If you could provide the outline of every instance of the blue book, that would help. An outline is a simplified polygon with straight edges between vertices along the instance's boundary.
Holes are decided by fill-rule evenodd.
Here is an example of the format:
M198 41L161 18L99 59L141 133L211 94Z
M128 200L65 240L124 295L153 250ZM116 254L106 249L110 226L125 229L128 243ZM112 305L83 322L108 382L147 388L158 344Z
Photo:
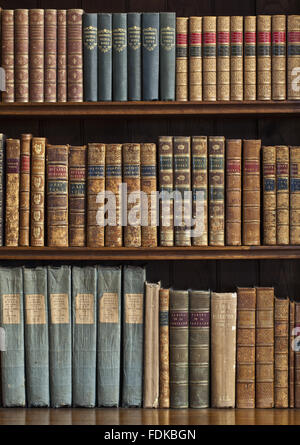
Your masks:
M98 13L98 101L112 101L112 14L108 13Z
M97 83L97 73L98 69L97 56L97 13L84 13L82 25L83 29L83 61L84 89L84 101L90 101L95 102L98 100Z
M52 407L56 407L71 406L72 402L72 355L71 312L71 266L66 266L56 267L48 266L48 296L49 318L49 349L50 355L49 359L50 365L50 398Z
M142 69L141 50L141 13L132 12L127 14L127 37L128 45L127 49L128 53L127 55L128 65L128 100L133 101L140 101L142 97L141 73Z
M159 98L159 13L142 13L142 44L143 52L142 56L143 64L143 100L147 101L158 100Z
M113 56L113 101L127 101L127 13L114 13L112 23L112 34Z
M162 12L160 15L160 62L159 70L160 74L160 99L172 101L175 100L175 83L176 61L176 13L170 12Z

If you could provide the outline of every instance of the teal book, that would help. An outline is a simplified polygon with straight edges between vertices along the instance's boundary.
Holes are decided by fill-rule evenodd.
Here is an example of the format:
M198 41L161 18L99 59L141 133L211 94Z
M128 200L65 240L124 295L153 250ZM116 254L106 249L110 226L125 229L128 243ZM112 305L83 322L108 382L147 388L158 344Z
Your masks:
M95 407L96 401L96 301L97 279L96 267L86 266L88 267L78 267L74 266L72 269L72 312L73 334L73 406L88 407Z
M142 13L142 52L143 74L142 78L143 88L143 100L146 101L159 100L159 13Z
M160 46L159 50L160 62L159 70L160 78L160 100L175 101L175 83L176 61L176 13L172 12L160 12Z
M0 300L1 322L1 327L5 332L5 349L1 353L1 363L2 403L3 407L25 407L26 403L25 380L25 365L24 342L24 327L23 304L23 275L21 267L11 268L0 267ZM1 344L3 344L3 332L1 329Z
M48 266L48 297L49 319L49 343L50 383L50 393L51 407L57 408L58 407L71 406L72 402L72 343L71 320L71 266L59 266L61 267Z
M142 96L141 71L142 67L141 54L142 54L141 47L141 13L136 12L132 12L127 14L127 25L128 55L128 101L140 101Z
M146 275L145 268L141 267L124 266L123 275L123 348L122 403L122 407L142 407L143 373L143 346L144 338L143 334L144 324L144 287L146 279Z
M113 101L127 101L127 32L127 13L114 13L112 21L112 34L113 56Z
M34 268L23 268L24 290L25 322L25 350L27 403L28 407L48 407L50 403L49 378L49 352L48 329L47 292L47 270L44 266Z
M84 13L83 16L82 26L83 28L83 57L84 61L83 65L84 95L84 101L88 101L97 102L98 97L97 86L97 77L98 71L97 52L98 54L97 45L97 13Z
M98 321L97 348L97 398L99 407L119 407L120 382L121 326L121 267L110 267L98 266L97 304Z
M112 14L108 13L98 13L98 101L112 101Z

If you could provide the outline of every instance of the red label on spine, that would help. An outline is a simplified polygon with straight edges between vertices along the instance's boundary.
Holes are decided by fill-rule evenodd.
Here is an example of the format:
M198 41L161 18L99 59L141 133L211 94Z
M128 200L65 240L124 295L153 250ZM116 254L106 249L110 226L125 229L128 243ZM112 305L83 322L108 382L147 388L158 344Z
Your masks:
M277 163L277 173L280 174L284 175L288 175L289 171L289 165L286 163Z
M218 43L225 44L229 44L230 39L229 36L229 32L218 32L217 35L218 39Z
M75 167L77 168L70 168L69 175L69 179L72 180L84 180L85 178L85 170L84 166L83 168Z
M203 33L203 43L206 44L215 44L216 42L216 33L214 32L205 32L207 33Z
M251 44L255 44L256 42L256 32L245 32L244 39L245 39L245 43Z
M288 41L291 43L296 43L300 42L300 31L291 31L289 32L288 33Z
M231 33L231 42L233 43L242 44L243 40L243 33L239 31L238 32L234 31L232 32Z
M189 43L192 45L202 44L202 34L200 33L190 33L190 38Z
M273 43L285 43L286 41L286 33L281 31L274 31L272 35L272 39Z
M258 43L271 43L271 32L259 32L258 35Z
M176 37L176 41L177 45L187 45L188 41L188 37L186 33L182 34L184 33L177 33Z
M52 178L61 179L65 179L67 176L67 168L68 167L64 166L48 165L48 176L50 176Z
M274 175L275 173L275 165L273 164L264 164L263 168L264 174L265 175Z
M228 160L227 163L227 173L240 173L241 171L241 164L240 160Z
M247 173L259 173L260 169L259 161L253 160L245 160L244 163L244 171Z
M21 159L21 169L22 173L29 173L30 171L30 159L29 155L23 155Z

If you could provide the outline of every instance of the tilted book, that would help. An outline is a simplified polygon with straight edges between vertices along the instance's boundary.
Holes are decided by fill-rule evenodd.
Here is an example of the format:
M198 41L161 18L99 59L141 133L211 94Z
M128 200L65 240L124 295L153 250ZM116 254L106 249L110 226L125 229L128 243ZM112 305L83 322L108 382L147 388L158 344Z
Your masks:
M289 379L289 408L294 408L295 404L295 362L294 339L295 315L295 302L290 299L289 302L289 347L288 351L289 355L288 371Z
M127 14L123 13L113 13L112 16L112 84L113 101L127 101L128 95L127 85L128 81L127 68Z
M193 17L189 17L189 100L191 101L202 100L202 17Z
M0 246L3 246L5 242L4 234L5 222L4 216L5 214L5 207L4 205L5 199L5 148L6 136L2 133L0 133Z
M57 102L57 9L45 9L45 50L44 82L44 98L45 102Z
M46 140L47 139L42 137L33 137L31 145L31 180L30 203L30 246L44 246L45 242L45 168Z
M295 354L294 369L294 407L296 408L300 408L300 352L296 349L294 349ZM300 328L300 304L299 302L295 302L295 318L294 327L295 329ZM295 342L295 338L298 337L297 330L294 334L293 339ZM293 344L297 344L296 342Z
M67 92L68 101L75 102L83 102L83 49L82 38L83 40L82 31L82 19L84 11L81 9L68 9L67 12Z
M210 136L208 140L209 171L209 245L214 246L223 246L225 239L224 229L225 221L224 183L225 179L225 139L223 136L217 137L219 136L214 137Z
M20 140L21 140L20 149L20 205L19 212L20 210L19 229L19 246L29 246L30 218L30 168L31 146L32 134L22 134Z
M176 17L176 101L187 101L189 96L188 95L189 88L188 87L188 31L189 19L186 17Z
M241 245L241 223L242 191L242 143L241 139L227 139L226 142L226 221L225 227L226 241L226 245Z
M245 16L244 19L244 101L252 100L256 100L256 16Z
M84 13L82 18L83 44L83 61L84 97L84 101L88 101L97 102L98 98L98 59L97 61L98 45L97 47L98 37L97 25L98 18L97 13Z
M277 185L276 189L277 195L277 212L276 216L277 228L277 245L288 245L290 240L289 227L290 200L289 187L289 165L290 159L289 147L281 145L276 147L276 175Z
M16 9L14 13L15 39L15 102L29 102L29 9Z
M230 16L218 16L217 19L217 100L230 100Z
M112 14L108 13L98 13L98 59L98 101L112 101Z
M203 39L203 56L202 60L203 82L203 101L215 101L217 98L217 59L216 36L217 27L216 22L217 18L213 16L205 16L202 21Z
M243 28L244 16L232 16L230 19L230 100L243 100L243 87L244 83L243 74Z
M289 15L287 18L287 83L288 99L292 100L296 99L300 99L300 91L297 87L297 70L300 65L300 15Z
M157 171L156 148L156 143L142 143L140 149L141 171L141 191L146 195L147 199L146 204L141 198L141 216L142 220L141 235L141 245L144 247L157 247L157 199L156 194L157 190Z
M62 10L57 10L57 102L67 102L67 25L66 10L60 9Z
M159 74L160 100L167 100L171 101L175 100L175 86L176 64L176 12L161 12L159 15L160 24L159 37L160 41L159 54Z
M141 33L142 35L141 26L142 14L138 12L132 12L127 14L127 37L128 45L127 49L128 77L128 100L141 100L142 96L142 58Z
M45 54L45 40L44 17L44 9L30 9L29 14L29 80L30 102L44 102L44 84Z
M160 237L160 246L174 246L173 206L173 198L170 196L173 191L173 137L169 136L160 136L158 144L159 178L159 190L160 194L159 211Z
M192 136L191 141L191 152L192 160L191 165L192 173L192 192L193 196L192 210L193 224L192 235L192 246L207 246L208 244L208 201L207 203L208 195L208 175L207 168L208 164L207 159L208 154L207 145L207 136Z
M112 217L115 217L115 221L111 221L115 224L110 225L108 220L108 225L105 226L105 247L122 247L122 224L121 220L122 216L122 195L120 189L122 182L122 144L106 144L105 163L105 191L115 194L116 202L115 209L112 209Z
M274 321L275 334L274 369L274 408L289 408L289 377L288 373L289 363L289 299L283 299L275 298Z
M290 149L290 244L299 245L300 243L300 179L300 146L291 146Z
M159 49L160 22L159 13L153 12L146 12L142 14L142 77L143 99L144 101L159 100Z
M286 100L286 15L272 15L272 100Z
M159 408L169 408L170 404L170 388L169 384L170 374L169 349L169 309L170 289L159 289Z
M278 228L276 215L277 211L276 188L277 184L276 177L276 146L263 146L262 149L263 177L263 243L266 245L276 245L277 236L276 236Z
M20 139L10 139L6 139L6 194L5 217L5 246L18 246L19 238L19 189L20 167Z
M257 100L271 100L272 94L271 65L271 21L271 15L258 15L257 18Z
M6 91L2 91L2 101L6 103L14 102L15 98L15 78L14 71L15 67L14 62L14 47L15 49L14 40L14 10L8 9L3 9L1 17L2 21L1 34L1 65L5 72L5 81Z

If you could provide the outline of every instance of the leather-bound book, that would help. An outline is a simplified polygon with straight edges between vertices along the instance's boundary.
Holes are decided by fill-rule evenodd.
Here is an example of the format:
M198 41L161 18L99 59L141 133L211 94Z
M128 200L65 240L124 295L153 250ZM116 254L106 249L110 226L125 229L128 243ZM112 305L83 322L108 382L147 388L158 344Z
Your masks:
M260 192L260 162L261 140L244 140L243 143L243 245L260 245Z
M210 377L209 373L210 363L210 291L204 291L190 290L189 293L189 408L209 408L209 397Z
M69 149L69 245L75 247L82 247L86 245L86 212L85 214L86 203L86 146L70 146Z
M45 75L44 83L45 81L44 89L45 87L44 96L45 102L57 102L57 10L53 9L46 9L45 12L45 70L44 77Z
M127 85L128 81L127 68L127 13L112 13L112 51L113 49L112 58L112 92L114 101L127 101L128 96Z
M290 244L295 245L300 244L300 146L291 146L290 149Z
M293 100L295 99L300 100L300 89L298 92L298 88L292 83L295 83L295 70L297 70L300 65L300 15L289 15L287 18L287 81L288 99Z
M32 134L21 134L20 155L20 206L19 210L20 214L19 227L19 246L29 246L30 217L30 166L31 146Z
M217 19L217 100L230 100L230 16L218 16Z
M290 237L289 234L289 222L290 202L289 189L289 146L276 146L276 174L277 186L276 190L277 196L277 245L288 245Z
M255 408L255 323L256 301L256 288L237 288L237 364L236 387L236 408Z
M160 136L158 145L159 177L159 189L161 196L159 205L160 223L160 246L173 246L174 244L173 208L173 199L170 198L170 195L173 191L173 137L169 136Z
M244 101L252 100L256 100L256 16L245 16L244 19Z
M224 233L225 208L224 197L224 182L225 144L225 138L222 136L209 137L208 144L209 166L209 245L214 246L224 246L224 242L225 238Z
M189 368L188 364L189 342L189 324L188 320L189 310L189 295L188 291L174 290L170 290L170 338L169 342L170 354L170 408L189 408Z
M68 9L67 12L67 86L68 94L67 92L68 101L73 102L83 102L83 55L82 32L82 23L83 9Z
M98 21L97 13L84 13L82 27L83 25L83 69L84 91L84 101L97 102L98 98L98 84L97 80L98 76L98 66L97 55L98 51L97 42L97 19Z
M289 364L288 368L289 376L289 408L295 408L295 361L294 338L295 316L295 302L290 299L289 302Z
M170 390L169 381L170 377L169 348L169 311L170 289L160 289L159 292L159 408L170 408Z
M147 202L145 206L143 199L141 201L141 214L142 218L141 237L141 245L144 247L157 247L157 211L156 206L157 202L156 198L157 184L156 144L152 143L142 143L140 155L141 161L141 191L147 195ZM143 225L143 219L146 219L148 225ZM150 196L152 192L153 196Z
M230 100L243 100L243 26L244 16L232 16L230 20Z
M231 408L235 407L235 391L236 357L236 323L237 297L237 293L216 293L212 292L211 295L211 406L214 408Z
M294 407L296 408L300 408L300 351L295 350L294 371ZM295 330L300 328L300 304L299 302L295 302L295 319L294 326ZM298 335L297 330L294 334L293 340L295 341L296 337L298 337Z
M29 73L30 102L44 102L44 53L45 55L44 46L45 42L44 29L44 9L29 9L29 64L30 68Z
M193 246L208 246L207 211L208 204L207 201L208 178L207 169L207 136L193 136L191 140L192 170L192 182L193 204L192 215L194 222L192 241Z
M271 65L271 15L258 15L257 18L257 100L271 100L272 94Z
M189 97L190 101L202 100L202 17L193 17L193 16L189 18Z
M226 245L241 245L241 217L242 195L242 143L241 139L227 139L226 142L226 225L225 229L226 237Z
M286 15L272 15L272 100L286 100Z
M141 26L142 14L139 12L131 12L127 14L127 46L128 80L128 100L141 100L142 96L142 63L141 30Z
M277 222L276 221L276 204L277 206L276 197L276 146L263 146L262 149L263 177L263 241L264 245L276 245Z
M274 406L276 408L288 408L289 404L289 395L288 397L289 387L288 371L289 365L289 299L283 299L275 298L275 313L274 317L275 335L274 374L274 397L275 401Z
M48 246L55 247L64 247L68 246L68 161L69 145L47 145L47 232Z
M188 33L189 19L186 17L176 17L176 101L187 101L189 96L188 95L189 90L188 79Z
M5 144L6 136L2 133L0 133L0 246L4 245L4 238L5 218L4 219L5 212L5 208L4 204L5 200Z
M274 407L274 288L262 287L258 287L256 290L256 408L270 408Z
M14 102L15 98L15 84L14 67L14 10L10 10L2 10L2 16L1 14L2 21L1 38L1 65L5 72L5 81L6 91L2 92L2 101L7 103L10 102Z
M29 102L29 13L28 9L16 9L14 14L15 36L15 102Z
M112 13L98 13L98 82L98 101L112 101Z
M87 166L87 247L104 247L104 210L105 174L105 144L99 143L88 143Z
M109 223L105 227L105 247L122 247L122 223L121 219L122 215L122 196L120 190L122 179L122 144L106 144L105 162L105 190L114 194L116 198L116 210L112 209L113 214L115 212L115 221L111 221L115 224L109 225Z
M216 17L210 16L205 16L202 21L203 39L203 56L202 60L203 82L203 101L215 101L217 98L217 69L216 36Z
M166 100L173 101L175 100L176 54L176 12L160 12L160 21L159 26L160 28L159 33L160 37L159 60L159 82L160 100Z
M32 141L31 158L31 185L30 208L30 246L44 246L45 240L45 166L46 138L41 137L33 137Z
M67 27L66 10L57 10L57 102L67 102L67 40Z
M10 139L6 139L6 183L5 228L5 246L18 246L19 238L19 190L20 168L20 139Z

